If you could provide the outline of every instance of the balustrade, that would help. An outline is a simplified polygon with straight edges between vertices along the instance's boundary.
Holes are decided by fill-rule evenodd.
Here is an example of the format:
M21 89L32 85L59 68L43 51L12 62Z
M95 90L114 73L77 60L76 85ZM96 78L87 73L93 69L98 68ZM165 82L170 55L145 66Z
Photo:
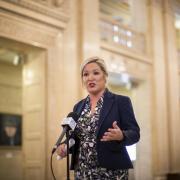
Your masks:
M115 45L118 45L129 50L131 50L137 52L141 54L146 54L146 44L145 35L142 33L140 33L132 29L127 26L123 25L118 22L114 20L108 16L101 14L100 19L100 37L102 41Z

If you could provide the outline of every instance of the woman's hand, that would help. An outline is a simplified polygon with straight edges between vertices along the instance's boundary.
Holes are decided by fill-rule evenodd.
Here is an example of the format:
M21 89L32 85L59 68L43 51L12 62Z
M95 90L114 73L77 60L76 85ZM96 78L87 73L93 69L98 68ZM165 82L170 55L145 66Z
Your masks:
M58 147L56 151L57 154L62 158L64 158L67 154L67 147L66 146L68 145L64 144L62 144L59 146Z
M105 132L101 140L102 141L110 141L115 140L119 141L123 140L124 137L122 131L118 126L116 121L114 121L112 125L113 128L109 128L107 132Z

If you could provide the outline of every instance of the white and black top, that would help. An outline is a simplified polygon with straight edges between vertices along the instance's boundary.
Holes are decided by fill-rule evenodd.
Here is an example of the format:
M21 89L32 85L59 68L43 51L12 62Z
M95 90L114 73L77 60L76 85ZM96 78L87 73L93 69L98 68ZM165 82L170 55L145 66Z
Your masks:
M96 133L98 125L99 115L100 117L100 111L102 107L103 103L103 96L102 96L97 103L94 114L91 113L90 99L88 96L87 98L85 106L77 123L77 125L75 131L76 134L80 140L79 152L77 168L76 166L75 171L75 180L116 180L120 179L123 180L127 180L128 178L128 170L109 170L105 168L101 168L98 164L96 146Z

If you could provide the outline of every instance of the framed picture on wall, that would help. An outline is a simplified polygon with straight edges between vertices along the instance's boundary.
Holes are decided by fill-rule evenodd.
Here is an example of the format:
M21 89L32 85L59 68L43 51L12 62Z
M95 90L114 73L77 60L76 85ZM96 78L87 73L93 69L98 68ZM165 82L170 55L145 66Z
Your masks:
M4 113L0 113L0 146L11 146L9 147L17 146L21 146L22 144L22 116L20 115L10 114Z

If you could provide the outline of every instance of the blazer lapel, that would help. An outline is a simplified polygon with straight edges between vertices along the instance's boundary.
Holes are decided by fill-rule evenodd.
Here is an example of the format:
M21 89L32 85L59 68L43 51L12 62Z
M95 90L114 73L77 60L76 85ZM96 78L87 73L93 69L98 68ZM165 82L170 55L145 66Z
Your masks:
M105 92L103 106L100 113L100 116L98 124L97 135L99 131L102 124L109 112L112 106L114 101L114 97L112 93L111 94L108 90Z

